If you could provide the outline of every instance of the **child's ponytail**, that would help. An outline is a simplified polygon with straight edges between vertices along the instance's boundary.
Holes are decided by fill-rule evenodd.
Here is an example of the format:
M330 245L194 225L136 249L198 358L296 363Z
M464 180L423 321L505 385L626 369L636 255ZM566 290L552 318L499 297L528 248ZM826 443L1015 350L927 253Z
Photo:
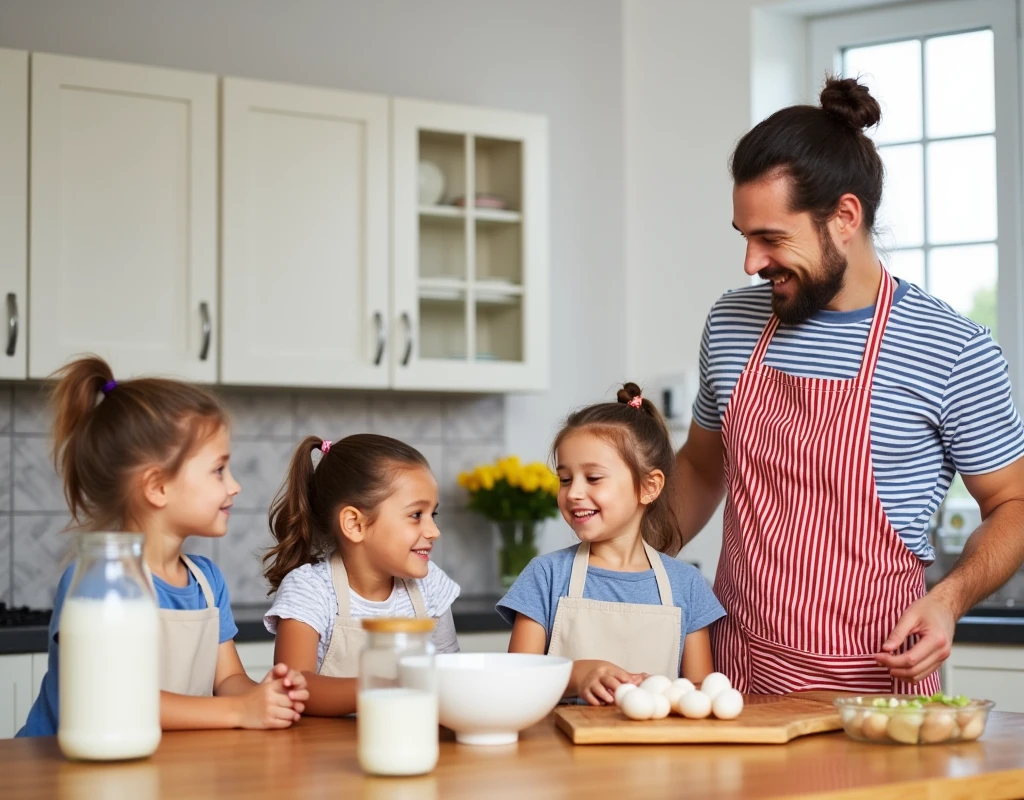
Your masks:
M93 411L105 387L112 388L114 381L111 369L105 361L95 356L87 356L67 364L53 376L57 382L49 396L53 414L52 432L53 440L53 460L57 472L63 476L64 494L73 519L78 520L80 514L87 503L83 490L79 466L82 460L79 455L82 431L89 416Z
M312 452L323 450L324 440L315 436L307 436L298 446L292 457L285 481L272 503L270 511L270 523L271 531L277 543L264 556L264 573L271 586L271 591L276 591L285 575L299 566L313 562L329 548L330 541L326 533L318 530L314 515L312 495L315 490L313 479L314 471Z

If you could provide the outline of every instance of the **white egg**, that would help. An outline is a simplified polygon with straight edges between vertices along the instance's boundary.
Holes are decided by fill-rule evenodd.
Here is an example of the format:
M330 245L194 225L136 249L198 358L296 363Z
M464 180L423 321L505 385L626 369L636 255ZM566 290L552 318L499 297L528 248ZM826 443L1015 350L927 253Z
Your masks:
M668 698L664 694L654 695L654 710L650 719L664 719L669 715L671 708Z
M727 677L723 674L718 672L713 672L704 679L701 685L701 691L713 701L718 694L727 689L732 688L731 683Z
M679 678L672 681L672 687L680 689L684 691L692 691L696 689L695 685L692 682L685 678Z
M739 716L743 708L744 704L742 695L735 689L729 688L719 693L712 702L712 711L715 717L724 720L729 720L734 719Z
M664 695L668 700L673 711L676 710L678 705L679 699L689 691L677 686L671 686L665 691Z
M636 691L628 692L624 695L620 704L620 708L627 717L634 720L645 720L650 719L655 710L655 696L645 690L637 689Z
M660 675L651 675L640 684L640 688L644 689L652 694L657 695L662 694L668 689L672 682L667 677Z
M617 687L614 694L615 702L617 705L621 706L622 697L627 693L637 688L635 684L629 683L624 683Z
M701 691L696 690L687 693L682 696L678 702L678 711L684 716L691 719L702 719L706 717L710 714L712 706L712 702L708 696Z

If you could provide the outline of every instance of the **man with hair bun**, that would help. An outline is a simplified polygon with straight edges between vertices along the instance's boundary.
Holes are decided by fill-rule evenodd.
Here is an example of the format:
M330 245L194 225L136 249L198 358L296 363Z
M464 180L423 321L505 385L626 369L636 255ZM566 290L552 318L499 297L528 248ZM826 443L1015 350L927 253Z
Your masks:
M741 691L770 694L823 688L861 692L937 692L938 668L948 656L957 618L1008 580L1024 561L1024 426L1012 400L1006 362L988 330L883 268L873 243L875 219L882 195L884 168L866 129L879 123L879 104L857 80L830 78L820 94L820 105L785 107L757 125L740 140L732 156L733 226L746 241L745 272L766 282L729 292L716 302L707 319L700 350L700 388L687 441L678 454L673 500L680 536L668 549L675 552L702 529L725 496L724 537L714 591L729 614L711 627L714 662ZM927 528L957 471L980 507L983 520L950 573L926 594L924 568L935 559Z

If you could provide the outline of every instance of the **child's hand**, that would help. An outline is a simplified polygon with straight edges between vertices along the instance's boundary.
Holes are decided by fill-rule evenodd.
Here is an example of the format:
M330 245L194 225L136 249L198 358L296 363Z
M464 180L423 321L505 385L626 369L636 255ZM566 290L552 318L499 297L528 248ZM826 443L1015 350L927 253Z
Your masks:
M289 699L292 700L294 710L301 714L304 710L304 704L309 696L306 677L303 673L290 669L284 663L278 663L267 677L283 678L283 687L287 692Z
M584 675L578 685L578 695L588 703L592 705L603 705L614 704L614 692L622 683L631 683L637 686L644 679L644 675L630 673L609 662L597 662L596 666Z
M286 728L299 719L301 712L296 710L285 686L285 681L288 671L286 665L278 664L270 671L262 682L237 698L240 705L240 715L239 726L243 728L258 729Z

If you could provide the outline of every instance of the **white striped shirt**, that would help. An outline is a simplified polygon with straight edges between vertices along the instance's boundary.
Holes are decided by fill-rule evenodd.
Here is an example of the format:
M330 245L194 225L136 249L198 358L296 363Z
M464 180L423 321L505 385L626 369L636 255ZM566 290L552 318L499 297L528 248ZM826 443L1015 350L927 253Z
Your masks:
M888 518L908 548L926 563L934 560L934 551L927 538L928 523L947 491L956 471L966 475L984 474L1002 468L1024 455L1024 426L1013 403L1006 362L988 331L914 285L900 280L874 376L871 409L871 453L878 493ZM769 283L730 291L717 301L707 319L700 349L700 389L692 412L697 425L718 431L734 387L771 314L771 288ZM853 379L859 370L874 309L869 307L849 312L822 311L800 326L779 325L763 363L793 376L834 379Z

